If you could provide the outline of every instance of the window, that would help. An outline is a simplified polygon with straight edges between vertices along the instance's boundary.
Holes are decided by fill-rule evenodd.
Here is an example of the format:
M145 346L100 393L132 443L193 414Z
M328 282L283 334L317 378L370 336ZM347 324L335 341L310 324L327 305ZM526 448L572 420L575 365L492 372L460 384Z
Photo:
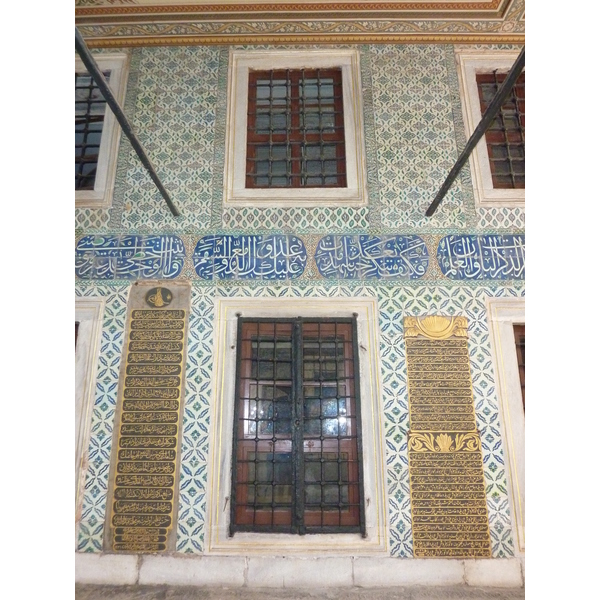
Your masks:
M524 206L525 194L525 75L523 70L509 97L477 146L470 156L470 162L476 203L481 206ZM461 50L456 51L466 137L469 138L481 120L483 113L518 56L517 52L483 51Z
M525 188L525 76L522 72L511 91L510 95L485 133L486 142L493 184L494 188ZM495 96L500 86L506 78L506 74L495 73L477 74L476 78L479 94L482 115Z
M342 79L341 69L289 70L282 71L249 71L249 91L246 184L248 188L294 187L346 187L345 166Z
M75 69L75 175L76 207L105 208L111 206L116 166L116 157L120 131L113 114L99 90L81 62L77 58ZM96 55L94 57L119 102L123 103L125 92L126 66L127 55L122 54Z
M279 531L291 533L364 532L364 523L360 442L360 412L355 319L288 319L268 320L239 318L237 346L239 350L236 401L234 412L234 443L231 512L231 531Z
M359 60L359 53L354 50L327 52L314 50L303 52L252 52L232 51L230 59L228 97L224 203L251 206L307 206L340 205L363 206L367 202Z
M214 376L212 381L205 553L247 555L249 551L290 555L311 553L359 555L388 552L385 458L380 381L377 299L371 298L239 298L215 298Z
M524 299L510 298L488 298L486 302L490 326L495 375L500 406L506 464L510 475L508 479L510 488L511 515L513 520L513 528L516 533L516 550L523 554L525 550L525 458L524 357L525 303Z

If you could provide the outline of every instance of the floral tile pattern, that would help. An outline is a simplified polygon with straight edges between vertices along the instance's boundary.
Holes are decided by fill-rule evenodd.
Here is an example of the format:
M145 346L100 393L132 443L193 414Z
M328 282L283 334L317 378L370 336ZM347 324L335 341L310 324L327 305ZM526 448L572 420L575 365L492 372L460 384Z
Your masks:
M371 46L373 94L379 182L381 199L381 220L384 227L410 226L415 227L463 227L465 198L462 182L458 180L452 187L432 219L423 216L457 157L450 87L444 46L430 45Z
M211 46L144 48L138 51L140 56L133 126L175 205L181 208L182 217L174 218L132 148L129 148L128 167L125 178L126 187L121 202L122 226L126 228L172 230L207 227L210 222L212 191L213 148L219 50Z

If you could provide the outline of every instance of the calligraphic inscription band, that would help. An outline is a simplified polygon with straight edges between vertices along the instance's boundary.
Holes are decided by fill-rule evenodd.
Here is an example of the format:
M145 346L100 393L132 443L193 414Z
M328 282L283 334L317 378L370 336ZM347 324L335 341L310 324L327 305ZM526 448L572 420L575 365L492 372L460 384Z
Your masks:
M306 249L302 239L292 235L244 235L240 236L224 235L208 235L199 240L193 254L194 267L199 277L210 280L215 279L240 280L288 280L300 277L304 271L307 259Z
M152 278L171 279L181 274L185 257L185 246L178 236L168 235L88 235L81 238L76 245L76 276L81 279L98 279L102 280L125 279L148 279Z
M521 280L525 278L525 235L449 235L440 240L437 251L437 260L442 274L452 280Z
M183 284L148 289L148 284L133 286L130 295L128 337L124 346L124 364L121 371L119 395L118 418L115 427L116 452L113 456L112 494L109 493L109 547L113 552L152 553L167 551L176 515L177 499L176 478L181 428L182 374L185 363L185 348L187 311L181 305L189 306L189 284ZM154 308L157 293L171 301Z
M490 540L480 437L476 427L469 360L466 318L434 315L425 317L405 317L404 332L406 346L408 378L410 427L408 439L409 473L412 508L414 553L416 557L474 558L491 556Z
M370 235L326 235L319 240L315 253L315 261L320 274L327 278L354 279L398 279L409 280L421 278L427 270L429 259L426 245L423 239L415 235L376 236Z

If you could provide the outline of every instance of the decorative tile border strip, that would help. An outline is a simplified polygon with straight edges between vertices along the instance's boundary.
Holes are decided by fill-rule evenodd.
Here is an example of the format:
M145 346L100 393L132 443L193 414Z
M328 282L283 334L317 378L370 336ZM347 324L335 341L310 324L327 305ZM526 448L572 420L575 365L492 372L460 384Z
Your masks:
M143 279L160 278L169 279L177 277L182 271L185 255L184 244L179 237L172 235L87 235L80 239L76 247L76 276L81 279L111 280L116 279Z
M472 279L483 280L525 279L525 235L449 235L441 239L437 251L437 259L443 275L454 280Z
M177 500L179 451L181 435L182 376L185 363L187 320L190 303L191 285L182 282L166 287L155 286L155 282L133 286L129 300L128 346L125 352L126 360L121 369L119 399L113 445L117 450L111 461L112 480L107 523L109 534L106 545L115 552L153 553L174 549L175 541L172 535Z
M423 238L417 235L331 234L318 238L314 255L315 263L321 277L328 279L355 280L416 280L422 278L430 266L427 245ZM195 271L200 278L206 280L229 280L280 281L297 279L304 274L308 255L305 243L298 235L236 235L212 234L203 237L196 244L192 258ZM174 235L86 235L77 242L75 274L79 279L102 280L170 279L182 276L187 279L192 273L183 274L186 251L182 238ZM440 240L437 249L437 260L441 274L434 262L427 278L445 277L452 280L472 281L483 280L523 280L525 276L525 235L494 235L447 235ZM317 274L309 269L309 279Z
M415 235L409 236L337 235L327 235L319 240L315 254L316 265L321 275L327 278L354 279L418 279L424 275L428 267L429 257L424 240Z
M306 265L307 257L306 247L300 238L290 235L208 235L199 240L193 255L194 267L199 277L210 280L215 279L267 280L271 281L296 279L301 276Z
M491 557L491 552L480 436L476 427L467 336L467 318L432 315L424 317L405 317L404 322L404 334L406 343L410 425L408 436L409 475L412 510L414 555L418 557L443 557L462 558Z

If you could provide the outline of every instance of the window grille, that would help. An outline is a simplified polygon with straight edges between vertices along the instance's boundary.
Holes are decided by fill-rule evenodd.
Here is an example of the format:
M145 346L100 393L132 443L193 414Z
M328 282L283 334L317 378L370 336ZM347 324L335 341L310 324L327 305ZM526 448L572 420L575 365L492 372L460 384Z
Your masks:
M293 188L316 187L346 187L346 174L342 79L341 69L288 70L250 71L249 78L246 184L247 188L289 187Z
M503 105L485 134L493 183L494 188L525 188L525 75L523 72L517 80L510 95ZM483 114L507 75L495 72L490 74L477 74L476 78L482 114Z
M239 319L238 325L236 392L230 529L232 534L237 531L304 533L365 532L363 491L356 319Z
M525 409L525 325L517 325L513 325L515 340L520 383L521 387L523 406L524 411Z
M93 190L94 188L106 105L106 101L91 77L87 72L75 73L75 190ZM104 71L104 76L108 82L110 76L110 71Z

